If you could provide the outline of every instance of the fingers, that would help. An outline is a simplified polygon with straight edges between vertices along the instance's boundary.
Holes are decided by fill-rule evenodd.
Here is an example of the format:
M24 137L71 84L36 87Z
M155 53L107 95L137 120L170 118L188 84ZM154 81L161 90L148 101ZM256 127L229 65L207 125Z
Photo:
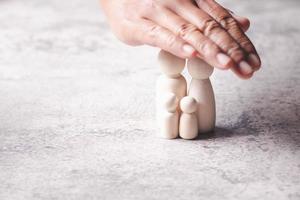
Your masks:
M230 35L234 38L243 49L244 51L247 55L247 60L244 60L248 63L255 69L259 68L261 64L261 62L255 48L249 39L245 34L236 21L229 12L215 1L213 0L196 0L198 6L206 12L216 20L223 28L227 30Z
M233 59L235 63L233 67L237 67L241 62L246 60L247 58L243 50L239 44L227 31L223 29L221 25L217 22L209 15L205 12L193 4L188 2L181 6L173 8L176 13L181 16L188 21L197 26L197 27L203 34L217 45L218 45L220 49ZM240 72L249 72L244 70Z
M254 73L252 70L252 72L247 74L243 74L241 73L241 69L239 68L231 68L231 72L232 70L239 78L244 79L248 79L252 77ZM247 71L247 68L246 69Z
M231 14L235 20L236 20L240 27L244 32L247 32L250 27L250 23L249 19L246 18L241 16L237 15L236 14L229 10L228 10Z
M196 50L190 45L182 39L174 34L172 32L165 28L149 20L145 19L141 19L140 23L136 23L140 25L135 25L135 30L136 36L139 41L144 44L149 44L147 45L158 47L175 55L182 58L190 58L195 56L196 52Z
M151 17L153 21L162 27L164 27L193 46L198 52L198 56L203 59L211 65L219 68L224 69L235 67L235 63L230 57L223 53L223 51L212 41L200 32L198 28L194 25L185 20L170 10L166 8L161 8L161 10Z

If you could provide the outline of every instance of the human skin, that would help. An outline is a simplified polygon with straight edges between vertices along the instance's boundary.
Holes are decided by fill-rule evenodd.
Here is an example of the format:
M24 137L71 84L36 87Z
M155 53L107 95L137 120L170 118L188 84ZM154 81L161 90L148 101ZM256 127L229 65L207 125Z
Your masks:
M261 62L256 50L250 39L246 36L245 32L249 27L250 23L248 19L236 15L231 12L213 0L99 0L109 23L113 31L118 38L125 43L133 46L145 44L161 48L181 58L190 58L196 56L204 60L212 66L222 69L231 69L241 78L246 79L251 77L261 66Z

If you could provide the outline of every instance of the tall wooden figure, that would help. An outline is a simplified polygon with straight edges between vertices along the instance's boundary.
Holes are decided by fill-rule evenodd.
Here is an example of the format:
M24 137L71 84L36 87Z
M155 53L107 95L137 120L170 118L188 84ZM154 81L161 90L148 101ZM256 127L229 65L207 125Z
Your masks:
M158 57L160 68L163 74L158 78L156 86L156 116L158 124L160 131L162 126L161 119L162 112L164 112L168 109L165 104L163 99L167 94L173 93L178 101L178 102L186 95L187 91L187 83L185 79L181 74L185 66L185 60L175 56L165 51L161 50ZM175 134L165 134L169 131L165 130L164 133L159 134L163 137L171 139L171 138L175 138ZM177 103L176 111L180 112L179 103ZM178 127L178 120L173 127ZM179 132L178 128L177 129L177 133L176 138ZM173 129L168 132L173 132Z
M197 109L196 113L198 120L198 127L199 133L204 133L209 132L214 130L216 118L215 99L213 89L209 78L212 74L214 69L204 61L198 58L194 58L187 61L188 71L192 78L188 93L188 95L195 98L197 102Z

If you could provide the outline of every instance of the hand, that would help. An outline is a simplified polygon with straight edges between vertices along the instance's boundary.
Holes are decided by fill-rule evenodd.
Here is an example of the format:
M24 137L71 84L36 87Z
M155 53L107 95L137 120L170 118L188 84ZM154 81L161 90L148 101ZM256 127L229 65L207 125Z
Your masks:
M255 70L258 70L261 64L260 59L253 45L244 32L249 26L249 21L245 18L234 15L213 0L110 0L100 0L103 9L113 30L119 39L129 45L141 45L145 44L158 47L170 52L178 57L189 58L196 55L211 65L223 69L227 69L231 68L236 74L242 78L247 78L251 77Z

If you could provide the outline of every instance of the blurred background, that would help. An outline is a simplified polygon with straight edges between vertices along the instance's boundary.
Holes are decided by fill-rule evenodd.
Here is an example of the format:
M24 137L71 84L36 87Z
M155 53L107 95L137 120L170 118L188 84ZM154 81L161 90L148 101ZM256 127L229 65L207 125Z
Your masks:
M256 46L262 58L263 68L249 81L240 80L229 72L216 70L212 78L217 104L217 128L214 134L200 136L196 141L171 140L162 140L155 137L154 109L155 81L160 74L156 60L158 49L147 47L129 47L122 44L112 35L96 0L85 1L81 0L0 0L0 199L139 199L265 199L300 199L300 54L300 0L224 0L220 2L238 14L249 17L252 23L248 34Z

